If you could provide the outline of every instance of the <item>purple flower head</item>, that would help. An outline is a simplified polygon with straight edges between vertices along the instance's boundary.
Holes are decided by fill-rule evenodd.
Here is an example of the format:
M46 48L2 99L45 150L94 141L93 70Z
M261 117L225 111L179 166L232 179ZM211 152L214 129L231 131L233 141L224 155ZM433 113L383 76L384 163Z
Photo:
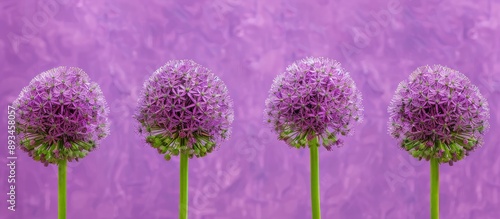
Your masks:
M208 69L190 60L174 60L168 62L162 67L155 71L151 77L145 81L139 103L138 111L135 117L141 125L140 129L147 135L146 142L157 149L159 153L164 154L167 160L182 153L186 153L191 157L203 157L214 150L221 140L228 139L230 132L230 126L233 120L233 113L232 102L224 83Z
M34 159L48 165L49 163L56 164L62 160L77 160L84 157L97 146L97 142L109 134L108 128L109 124L107 119L108 111L107 105L99 86L95 83L91 82L87 74L81 69L74 67L58 67L39 74L22 91L13 105L17 110L16 123L16 129L21 149L27 152Z
M484 131L488 128L489 111L487 102L480 93L477 87L470 82L467 77L457 71L440 65L420 67L412 73L408 81L404 81L399 85L388 109L390 114L389 127L390 134L401 141L401 147L412 154L416 158L429 160L433 158L438 159L440 163L452 163L462 159L482 144Z
M267 122L271 124L279 135L279 140L285 140L290 146L298 148L307 146L310 139L317 137L327 150L331 150L333 146L341 146L343 141L337 137L349 134L354 123L359 122L362 118L361 94L357 89L354 82L349 75L340 65L337 61L324 58L307 58L291 64L285 72L276 77L266 101L266 108Z

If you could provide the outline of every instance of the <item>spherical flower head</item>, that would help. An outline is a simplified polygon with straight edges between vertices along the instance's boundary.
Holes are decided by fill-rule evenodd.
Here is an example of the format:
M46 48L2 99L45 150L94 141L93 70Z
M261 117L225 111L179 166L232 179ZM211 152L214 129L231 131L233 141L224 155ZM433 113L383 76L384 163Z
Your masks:
M58 67L39 74L33 79L27 87L23 88L19 96L12 105L17 109L16 122L16 129L21 149L25 151L35 160L46 164L55 164L63 160L74 161L84 157L97 146L99 141L109 134L108 128L109 124L107 119L108 111L107 105L99 86L95 83L91 82L87 74L81 69L74 67Z
M172 60L154 72L152 76L144 83L142 94L139 101L139 106L135 117L140 124L139 130L147 135L146 142L157 149L159 153L165 155L165 159L170 160L171 156L176 156L182 153L187 154L190 158L197 157L202 157L213 151L221 142L229 137L233 114L232 102L224 83L208 69L190 60Z
M487 102L480 93L477 87L472 84L467 77L457 71L440 65L420 67L412 73L408 81L404 81L399 85L388 109L390 114L389 127L390 134L401 141L401 147L410 153L416 158L429 160L436 159L441 163L447 163L452 164L462 159L482 144L484 132L488 127L489 111Z
M341 146L343 141L337 137L351 133L352 125L362 120L362 114L361 95L350 76L337 61L324 58L306 58L290 65L285 72L276 77L269 93L269 97L266 101L266 108L267 122L271 124L281 140L285 140L290 146L298 148L306 147L312 139L318 137L318 141L328 150L332 150L332 146Z

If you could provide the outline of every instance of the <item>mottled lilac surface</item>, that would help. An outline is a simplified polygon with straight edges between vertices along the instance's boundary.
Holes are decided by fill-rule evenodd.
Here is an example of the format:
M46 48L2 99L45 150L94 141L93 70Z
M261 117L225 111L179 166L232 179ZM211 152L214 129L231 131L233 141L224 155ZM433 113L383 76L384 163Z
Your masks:
M1 145L0 195L7 193L6 142L7 107L34 76L45 70L62 65L82 67L94 81L99 83L110 107L111 135L102 141L100 147L78 163L70 163L68 173L68 219L96 219L177 218L179 159L167 162L153 149L145 145L135 129L135 122L132 117L143 82L153 71L171 59L191 59L215 72L225 82L234 101L235 116L232 138L209 156L190 162L190 218L232 219L237 218L310 218L308 151L287 148L263 122L264 103L273 78L295 60L310 56L321 56L338 60L350 73L363 95L365 112L364 122L357 127L354 135L345 139L345 147L326 153L325 149L320 150L322 210L323 218L375 219L380 218L428 218L429 192L429 164L415 161L387 133L387 107L399 82L407 78L412 71L422 65L441 64L462 72L477 86L490 105L491 126L480 149L452 167L443 165L441 169L441 215L443 219L498 218L500 214L500 139L499 135L500 65L500 2L496 0L422 0L351 0L345 1L309 0L248 0L118 1L61 0L47 6L36 0L1 0L0 5L0 77L1 111L0 121ZM17 177L17 212L7 211L6 195L1 195L0 219L57 218L56 167L45 167L18 150Z

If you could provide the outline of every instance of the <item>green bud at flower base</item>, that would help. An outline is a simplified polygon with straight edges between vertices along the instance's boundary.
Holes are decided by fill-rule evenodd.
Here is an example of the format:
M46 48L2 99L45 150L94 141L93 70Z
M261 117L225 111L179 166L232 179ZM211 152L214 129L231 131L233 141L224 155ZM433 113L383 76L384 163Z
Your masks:
M164 151L165 149L165 147L162 148L161 146L163 145L162 140L159 138L157 137L153 139L152 145L155 149L156 148L160 147L161 151Z
M169 154L165 154L164 159L165 157L165 160L169 161L171 159L171 155Z
M179 150L173 150L172 153L172 155L177 156L179 155Z

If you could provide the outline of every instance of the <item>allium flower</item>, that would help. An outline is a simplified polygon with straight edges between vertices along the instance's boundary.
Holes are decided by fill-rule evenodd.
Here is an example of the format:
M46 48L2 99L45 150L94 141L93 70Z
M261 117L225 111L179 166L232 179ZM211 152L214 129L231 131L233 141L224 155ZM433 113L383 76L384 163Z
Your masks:
M388 109L390 114L389 129L390 134L401 141L401 147L412 154L416 158L429 160L434 157L441 163L447 162L451 165L467 156L469 152L480 146L483 140L483 133L488 127L489 111L487 102L479 92L478 88L469 81L466 76L452 69L438 65L421 67L412 73L408 81L404 81L399 85Z
M107 117L108 111L104 97L98 85L92 82L84 71L75 67L58 67L39 74L22 91L13 106L17 109L16 128L21 149L28 152L30 156L46 165L50 163L55 164L62 160L77 160L84 157L96 147L98 141L108 135L108 124Z
M307 141L315 137L319 137L319 141L326 149L331 150L334 145L341 146L343 141L337 137L341 135L346 135L350 133L353 124L361 120L362 116L361 96L349 74L336 61L324 58L307 58L294 63L287 68L285 73L280 74L274 81L266 103L267 122L271 124L279 135L280 140L285 140L291 147L306 147Z
M176 156L182 153L187 153L191 159L193 156L202 157L213 151L220 141L228 138L230 133L230 126L233 120L233 112L232 103L225 84L209 70L190 60L175 60L170 61L160 68L144 83L143 92L139 101L139 108L135 117L141 125L140 130L148 135L146 141L155 148L169 160L172 155Z

